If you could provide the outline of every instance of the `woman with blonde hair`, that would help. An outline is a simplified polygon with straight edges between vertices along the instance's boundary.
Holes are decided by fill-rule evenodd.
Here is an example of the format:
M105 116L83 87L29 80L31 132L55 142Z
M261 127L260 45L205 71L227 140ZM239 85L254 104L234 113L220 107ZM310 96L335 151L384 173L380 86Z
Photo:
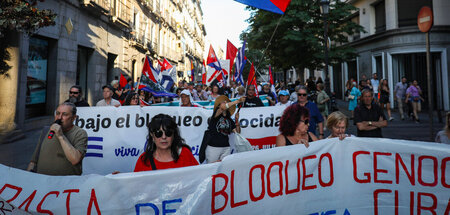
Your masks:
M446 119L446 123L444 128L442 129L444 130L439 131L436 136L435 141L439 143L443 143L450 144L450 112L447 112Z
M326 137L328 138L333 138L338 137L340 141L341 140L351 136L350 134L346 134L346 130L348 126L348 117L340 111L338 111L331 113L328 117L326 126L331 132L330 136Z

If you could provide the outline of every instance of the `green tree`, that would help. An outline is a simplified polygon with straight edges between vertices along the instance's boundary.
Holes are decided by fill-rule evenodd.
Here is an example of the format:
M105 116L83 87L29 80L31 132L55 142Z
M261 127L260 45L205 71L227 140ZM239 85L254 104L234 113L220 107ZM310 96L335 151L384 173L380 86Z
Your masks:
M320 10L320 5L318 0L292 0L284 15L277 14L250 7L246 8L252 11L251 16L247 21L249 22L249 28L241 34L241 40L247 39L249 50L255 49L261 52L265 50L264 56L271 65L276 69L280 69L285 71L293 66L301 71L305 68L312 69L324 68L324 20ZM340 45L349 41L346 35L351 35L364 30L361 26L352 22L349 18L357 9L351 5L337 0L331 0L330 7L330 12L328 16L328 35L333 44L339 44L339 46L333 45L330 47L329 54L330 64L335 64L347 60L355 58L357 56L354 49L350 47Z
M38 0L2 0L0 2L0 40L5 37L11 32L14 31L23 32L29 35L31 35L40 28L47 26L54 25L55 21L56 14L49 10L40 10L35 7ZM10 56L6 49L10 46L7 43L2 41L0 44L0 76L5 75L7 76L7 71L11 68L5 61L9 60ZM45 0L39 0L39 1L43 2Z

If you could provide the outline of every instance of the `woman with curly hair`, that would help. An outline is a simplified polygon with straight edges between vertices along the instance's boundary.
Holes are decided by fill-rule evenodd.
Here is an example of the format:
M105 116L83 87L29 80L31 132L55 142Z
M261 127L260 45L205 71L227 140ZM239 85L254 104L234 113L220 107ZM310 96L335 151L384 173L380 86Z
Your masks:
M154 116L148 126L148 130L149 134L147 140L147 144L145 148L145 152L138 159L135 166L134 172L154 170L176 168L181 167L198 165L198 161L194 157L189 146L185 144L184 140L180 135L179 129L173 118L165 114L159 114Z
M282 133L276 137L276 147L285 146L297 144L303 144L307 147L309 147L309 142L319 140L312 132L308 132L309 122L309 111L307 108L303 107L298 104L293 104L285 109L281 118L280 121L279 131Z

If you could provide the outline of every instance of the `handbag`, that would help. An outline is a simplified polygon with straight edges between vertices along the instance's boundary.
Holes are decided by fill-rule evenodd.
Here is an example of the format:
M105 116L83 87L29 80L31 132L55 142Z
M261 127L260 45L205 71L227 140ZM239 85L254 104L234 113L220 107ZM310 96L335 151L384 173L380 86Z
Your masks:
M231 134L229 139L230 143L230 147L237 153L248 151L252 151L254 150L249 141L240 134L240 133L235 132Z
M350 100L352 100L356 97L353 95L349 95L348 98Z

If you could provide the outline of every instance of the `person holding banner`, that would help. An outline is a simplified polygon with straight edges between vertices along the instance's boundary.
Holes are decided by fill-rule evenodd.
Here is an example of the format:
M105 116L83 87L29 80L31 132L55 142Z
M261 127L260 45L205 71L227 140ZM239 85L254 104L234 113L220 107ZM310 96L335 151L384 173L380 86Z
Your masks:
M264 105L259 97L256 97L256 90L254 85L249 85L247 88L247 97L244 102L243 108L258 107L263 107Z
M140 104L139 99L139 95L135 92L131 91L126 97L123 105L125 106L134 105L138 105Z
M199 107L199 106L193 103L192 95L190 91L187 88L180 93L181 102L180 103L181 108L182 107Z
M171 116L164 114L159 114L154 116L148 126L148 130L149 134L147 140L147 144L145 148L145 152L141 154L136 163L134 171L135 172L155 170L175 168L198 165L198 161L194 157L189 146L185 144L185 140L180 135L179 129L175 121Z
M290 106L292 103L293 102L289 100L289 96L290 96L289 92L286 90L280 90L278 94L279 100L279 102L274 106Z
M301 106L298 104L294 104L287 107L284 111L280 121L279 131L282 133L276 137L276 147L293 145L296 144L303 144L307 147L309 147L309 143L318 140L318 139L313 133L308 131L309 123L309 110L305 107Z
M231 117L234 113L236 109L236 104L241 103L245 101L246 97L242 97L232 102L227 96L223 95L215 99L214 106L213 114L209 121L208 126L208 130L205 132L201 146L199 158L201 164L206 158L206 162L209 163L220 161L226 156L230 154L231 152L228 135L234 132L240 133L239 114L240 113L236 113L235 118L235 122Z
M346 137L350 137L351 135L345 133L348 126L348 117L340 111L337 111L330 114L327 120L326 126L331 132L330 136L326 137L329 138L334 138L338 137L340 141L341 140L345 139Z
M117 107L121 106L120 102L117 100L112 98L112 97L114 93L114 89L113 87L109 85L106 85L102 87L103 93L103 99L97 102L96 106L113 106Z

